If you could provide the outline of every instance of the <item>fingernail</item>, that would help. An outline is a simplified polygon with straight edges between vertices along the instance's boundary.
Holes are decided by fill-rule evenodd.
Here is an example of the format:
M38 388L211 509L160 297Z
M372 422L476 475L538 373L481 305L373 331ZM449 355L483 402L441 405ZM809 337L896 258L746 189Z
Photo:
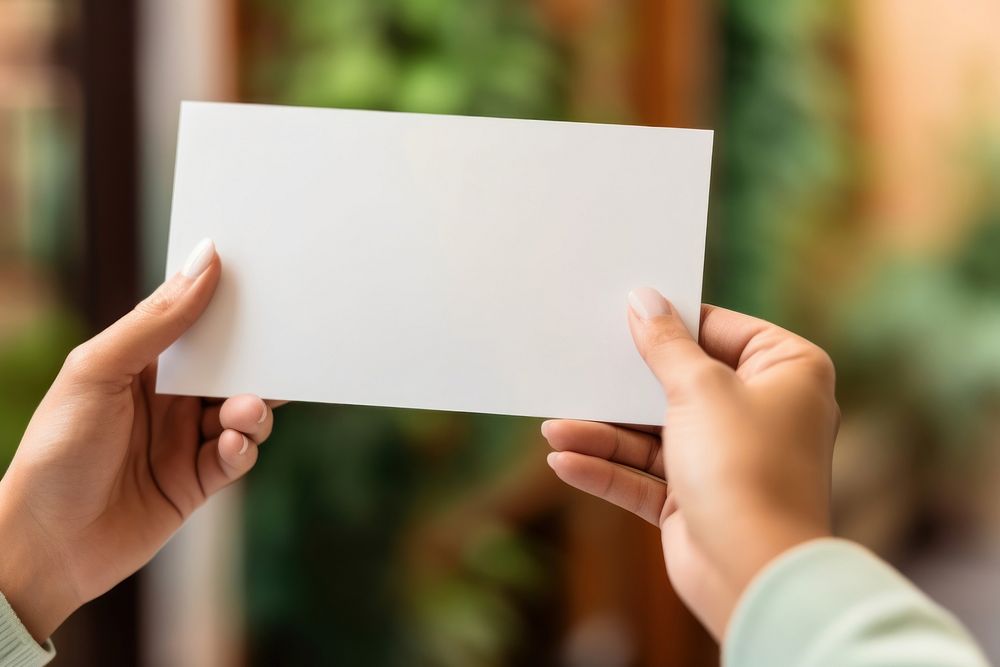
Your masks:
M646 320L671 314L669 304L666 300L659 292L652 288L646 287L642 287L631 291L628 296L628 303L632 309L640 319Z
M541 424L540 429L541 433L544 438L548 439L548 431L551 421L545 421Z
M247 451L249 447L249 439L244 433L243 438L243 444L239 452L239 455L244 455Z
M556 462L562 453L563 452L550 452L546 458L547 462L550 467L554 467L555 462Z
M213 241L209 238L204 238L197 244L188 257L182 270L182 274L188 278L196 278L206 270L215 254L215 249Z
M266 419L268 415L268 408L266 404L264 404L262 412L258 420L257 419L257 424L262 424Z

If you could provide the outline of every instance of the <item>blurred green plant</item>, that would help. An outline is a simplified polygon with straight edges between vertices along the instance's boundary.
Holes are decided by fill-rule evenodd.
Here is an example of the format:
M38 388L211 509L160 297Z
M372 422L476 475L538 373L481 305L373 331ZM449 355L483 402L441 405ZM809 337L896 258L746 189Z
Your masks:
M846 129L846 78L837 56L838 38L845 33L841 7L835 3L817 3L806 0L725 0L721 17L723 50L717 169L714 175L706 288L706 300L788 325L800 325L797 300L804 284L819 279L811 266L809 246L832 222L844 219L850 171L851 146Z
M946 462L960 466L974 459L976 446L989 441L993 410L1000 402L1000 197L993 186L1000 177L1000 160L989 156L969 161L982 167L983 190L971 212L966 232L955 249L933 257L907 255L876 259L873 274L845 298L837 319L844 324L833 338L844 394L850 403L875 405L892 416L919 442L930 465Z
M531 420L354 407L293 405L279 411L279 426L261 465L247 485L247 570L249 614L255 663L404 665L497 665L522 633L516 601L541 585L538 548L519 538L502 518L485 511L475 513L473 525L453 525L444 517L445 546L436 541L433 526L454 507L510 469L537 443L537 425Z
M507 526L499 523L486 523L469 532L457 563L448 567L438 567L424 573L416 586L411 588L410 595L419 625L411 629L411 635L420 639L416 663L458 667L482 664L511 664L499 660L519 638L523 632L523 614L511 605L510 596L535 594L543 585L542 569L534 549Z
M830 350L838 366L838 393L847 410L876 411L910 439L904 445L926 466L974 460L976 442L982 446L1000 390L1000 198L995 193L1000 164L993 135L981 126L973 132L974 152L964 151L956 156L964 170L983 175L977 203L951 223L967 231L956 247L931 255L892 253L868 246L855 221L857 193L866 175L857 157L851 122L846 49L843 42L851 26L842 5L801 0L726 0L721 14L724 49L718 135L718 168L714 178L705 300L770 319L812 338Z
M82 338L83 328L78 320L66 312L53 312L5 341L0 348L0 414L0 470L5 470L19 443L24 430L32 414L58 372L67 353Z
M529 4L519 0L334 0L256 0L264 22L276 27L261 51L248 88L251 97L292 104L441 113L481 114L552 119L563 115L565 65L557 47Z
M254 663L384 665L487 666L504 664L526 632L520 605L540 591L542 551L491 507L476 510L471 521L453 523L449 513L495 485L537 446L537 425L533 420L371 408L294 405L279 411L277 432L247 486L247 594ZM529 3L517 0L255 0L249 46L248 97L260 102L458 114L553 118L563 115L567 68L559 48Z

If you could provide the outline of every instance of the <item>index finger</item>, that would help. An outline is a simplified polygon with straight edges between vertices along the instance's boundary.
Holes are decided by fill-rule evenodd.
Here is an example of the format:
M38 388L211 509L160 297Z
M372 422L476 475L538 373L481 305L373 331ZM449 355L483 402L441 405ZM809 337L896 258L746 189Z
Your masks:
M785 337L808 342L797 335L770 322L738 312L703 303L701 310L701 323L699 335L699 345L712 357L735 369L739 367L753 350L752 341L767 334L772 340Z

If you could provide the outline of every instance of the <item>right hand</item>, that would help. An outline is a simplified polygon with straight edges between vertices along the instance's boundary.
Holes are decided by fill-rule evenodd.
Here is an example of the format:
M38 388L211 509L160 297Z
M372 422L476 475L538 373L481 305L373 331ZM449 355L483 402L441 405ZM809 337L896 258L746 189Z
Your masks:
M258 460L258 447L271 435L274 406L253 395L240 395L225 400L160 394L155 391L158 356L193 324L210 303L223 268L210 240L197 245L185 267L131 312L71 354L30 421L12 463L0 482L0 589L31 634L41 642L79 606L100 595L143 566L194 511L212 495L245 475Z
M543 433L555 451L548 462L562 481L624 508L660 527L668 574L679 595L717 638L721 638L735 603L754 575L776 556L799 543L829 535L831 460L840 414L834 395L834 368L827 354L810 342L767 322L712 306L702 307L700 347L667 301L653 289L643 288L630 294L629 324L639 351L662 385L669 406L661 434L600 423L560 420L543 423Z

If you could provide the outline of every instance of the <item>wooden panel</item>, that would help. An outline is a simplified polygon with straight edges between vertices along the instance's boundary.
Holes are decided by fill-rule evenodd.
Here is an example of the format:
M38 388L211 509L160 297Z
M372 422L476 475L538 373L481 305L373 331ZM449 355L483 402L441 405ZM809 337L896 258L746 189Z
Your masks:
M639 121L646 124L682 127L707 127L715 67L715 52L713 3L682 0L635 0L634 20L633 97Z
M673 0L537 0L569 45L574 64L574 114L581 119L685 127L710 127L716 67L715 3ZM667 580L658 530L623 511L577 493L567 495L565 561L566 590L566 651L570 657L569 664L589 664L696 667L718 664L718 651L714 641L680 602Z
M880 2L856 0L853 4L860 126L869 181L864 213L876 242L913 250L934 252L964 231L953 223L965 213L970 175L976 155L971 142L991 127L995 135L1000 115L1000 39L996 38L1000 19L1000 4L993 0L887 0Z
M95 331L104 328L133 306L137 297L137 214L138 162L137 158L135 45L136 13L134 0L109 3L102 0L83 0L82 5L82 67L84 87L85 287L85 309L90 325Z
M136 250L137 176L135 106L135 1L80 0L79 11L80 18L74 64L83 83L84 139L83 151L84 219L82 279L76 287L91 332L102 329L133 306L136 298ZM133 576L77 612L53 636L59 650L58 665L137 665L137 578Z

